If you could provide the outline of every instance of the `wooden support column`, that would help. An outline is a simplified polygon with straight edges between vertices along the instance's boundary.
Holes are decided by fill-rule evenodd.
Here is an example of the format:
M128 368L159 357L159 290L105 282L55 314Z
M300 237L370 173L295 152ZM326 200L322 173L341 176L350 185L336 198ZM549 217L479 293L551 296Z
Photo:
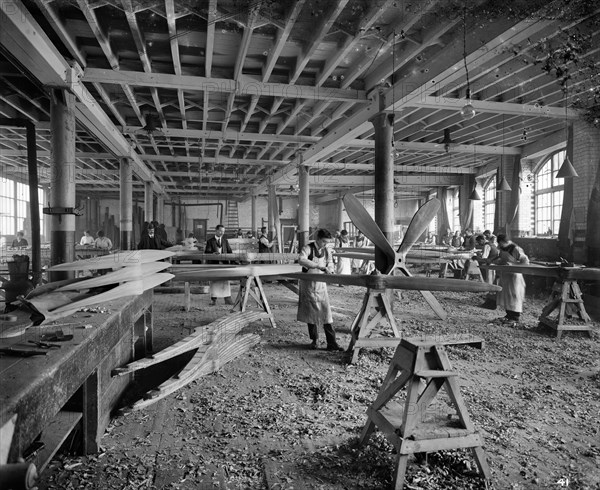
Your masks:
M131 250L133 247L133 238L132 234L133 228L133 204L132 200L133 194L133 174L131 164L127 158L122 158L120 164L120 246L121 250Z
M251 230L253 235L258 232L257 231L257 212L256 205L257 197L254 193L251 197Z
M309 171L308 167L301 165L299 168L299 196L298 219L298 240L300 249L309 243L309 226L310 222L309 201Z
M144 212L145 210L144 220L149 222L153 220L153 191L151 182L145 182L144 185L145 194L144 195Z
M157 197L156 218L156 222L157 220L160 224L164 224L164 196L162 195L158 195Z
M267 188L267 211L268 216L267 219L268 235L270 240L274 239L273 238L273 229L274 225L273 218L273 202L271 198L271 184Z
M76 122L75 117L75 96L61 88L52 90L50 113L51 119L51 138L52 158L50 204L50 208L74 208L76 204L75 155ZM51 264L56 264L74 261L75 229L75 214L57 214L51 216ZM54 281L74 277L74 272L57 272L51 274L50 280Z
M343 196L340 195L340 196L337 201L337 229L341 231L344 227L343 222L343 213L344 207L343 200Z
M375 151L375 191L375 221L389 242L393 244L394 222L394 166L392 150L394 114L380 112L371 121L374 127ZM386 256L380 249L375 248L375 267L380 271L386 271L389 267Z

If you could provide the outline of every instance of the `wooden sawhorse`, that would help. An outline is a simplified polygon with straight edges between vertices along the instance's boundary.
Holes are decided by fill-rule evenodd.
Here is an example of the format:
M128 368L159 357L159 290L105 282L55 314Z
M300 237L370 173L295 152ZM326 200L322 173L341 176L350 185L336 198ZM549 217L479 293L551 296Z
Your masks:
M399 342L401 336L395 321L387 289L373 289L369 288L364 297L362 306L359 312L353 321L351 328L351 339L346 352L352 353L351 363L356 362L361 347L395 347ZM370 337L372 330L380 324L391 328L394 337Z
M251 296L256 302L259 308L261 309L269 315L269 320L273 328L276 328L276 324L267 299L260 276L251 275L240 280L239 290L231 310L233 313L239 306L239 311L245 312L247 307L249 297Z
M467 344L482 345L482 339L468 335L456 337L408 338L402 339L395 353L377 398L367 410L368 419L360 438L359 445L365 444L375 429L379 428L397 451L397 461L394 480L396 490L402 490L409 456L415 453L462 448L471 448L480 472L488 480L491 476L483 448L483 440L471 421L464 401L460 392L457 373L453 371L445 350L444 345ZM439 399L432 403L443 386L446 390L449 400L456 412L454 418L448 415L448 404L441 403ZM408 386L404 404L392 400L404 386Z
M584 306L584 302L582 298L582 294L576 279L572 279L559 277L555 280L548 300L539 318L539 322L555 330L557 339L561 338L563 331L586 331L590 337L592 328L590 324L591 320ZM566 317L571 317L576 315L585 323L579 324L567 324ZM556 319L550 318L550 316L558 307L558 313Z

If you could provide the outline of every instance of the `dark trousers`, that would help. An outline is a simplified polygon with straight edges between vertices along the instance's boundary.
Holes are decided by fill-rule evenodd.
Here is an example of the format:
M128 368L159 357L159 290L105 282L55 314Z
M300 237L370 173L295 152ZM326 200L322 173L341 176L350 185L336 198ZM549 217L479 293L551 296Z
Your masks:
M519 321L520 317L520 313L518 312L513 311L509 310L506 310L506 317L511 320Z
M336 334L334 329L332 325L326 322L323 326L325 333L327 344L328 346L332 346L336 345ZM316 341L318 340L318 330L317 325L308 323L308 328L309 336L311 340Z

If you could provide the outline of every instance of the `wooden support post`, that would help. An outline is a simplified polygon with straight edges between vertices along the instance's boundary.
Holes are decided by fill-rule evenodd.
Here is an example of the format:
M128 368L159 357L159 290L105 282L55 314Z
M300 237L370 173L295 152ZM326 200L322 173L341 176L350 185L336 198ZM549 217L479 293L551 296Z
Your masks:
M144 211L145 213L144 220L150 222L152 221L154 216L153 213L153 191L151 182L144 182Z
M374 173L376 185L375 190L375 221L389 242L393 244L394 222L394 162L392 153L393 149L393 133L394 115L386 112L380 112L371 121L374 127L375 151L375 164ZM384 253L376 247L375 252L375 267L381 272L389 270L392 264L388 264L388 259Z
M120 160L120 250L130 250L134 248L132 241L133 241L132 230L133 232L133 208L132 204L133 178L133 174L131 165L127 157Z
M63 208L74 208L76 204L76 186L75 173L76 169L75 150L76 127L75 114L75 96L66 90L58 89L53 89L51 99L51 126L52 156L51 179L50 207ZM74 261L75 229L75 214L52 214L51 219L51 264L56 264ZM74 277L74 272L54 272L50 274L50 281L68 279Z
M309 240L310 213L309 210L309 172L308 167L301 165L299 168L299 197L298 220L298 235L299 249L308 244Z
M94 370L83 384L82 389L82 408L83 416L82 420L83 428L83 455L92 454L98 452L99 439L103 435L99 433L98 426L100 410L99 409L99 386L98 371Z
M254 193L251 197L251 230L253 235L257 233L258 232L257 225L257 206L256 208L257 197Z

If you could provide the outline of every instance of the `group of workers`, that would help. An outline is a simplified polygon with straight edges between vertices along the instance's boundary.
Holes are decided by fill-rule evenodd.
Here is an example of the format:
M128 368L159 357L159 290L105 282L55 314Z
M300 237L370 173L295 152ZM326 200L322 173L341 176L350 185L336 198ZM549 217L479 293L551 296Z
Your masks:
M111 250L113 246L112 242L105 234L103 230L98 230L96 234L96 238L93 237L90 230L85 230L83 236L80 240L79 245L83 246L92 247L99 249L106 250Z

